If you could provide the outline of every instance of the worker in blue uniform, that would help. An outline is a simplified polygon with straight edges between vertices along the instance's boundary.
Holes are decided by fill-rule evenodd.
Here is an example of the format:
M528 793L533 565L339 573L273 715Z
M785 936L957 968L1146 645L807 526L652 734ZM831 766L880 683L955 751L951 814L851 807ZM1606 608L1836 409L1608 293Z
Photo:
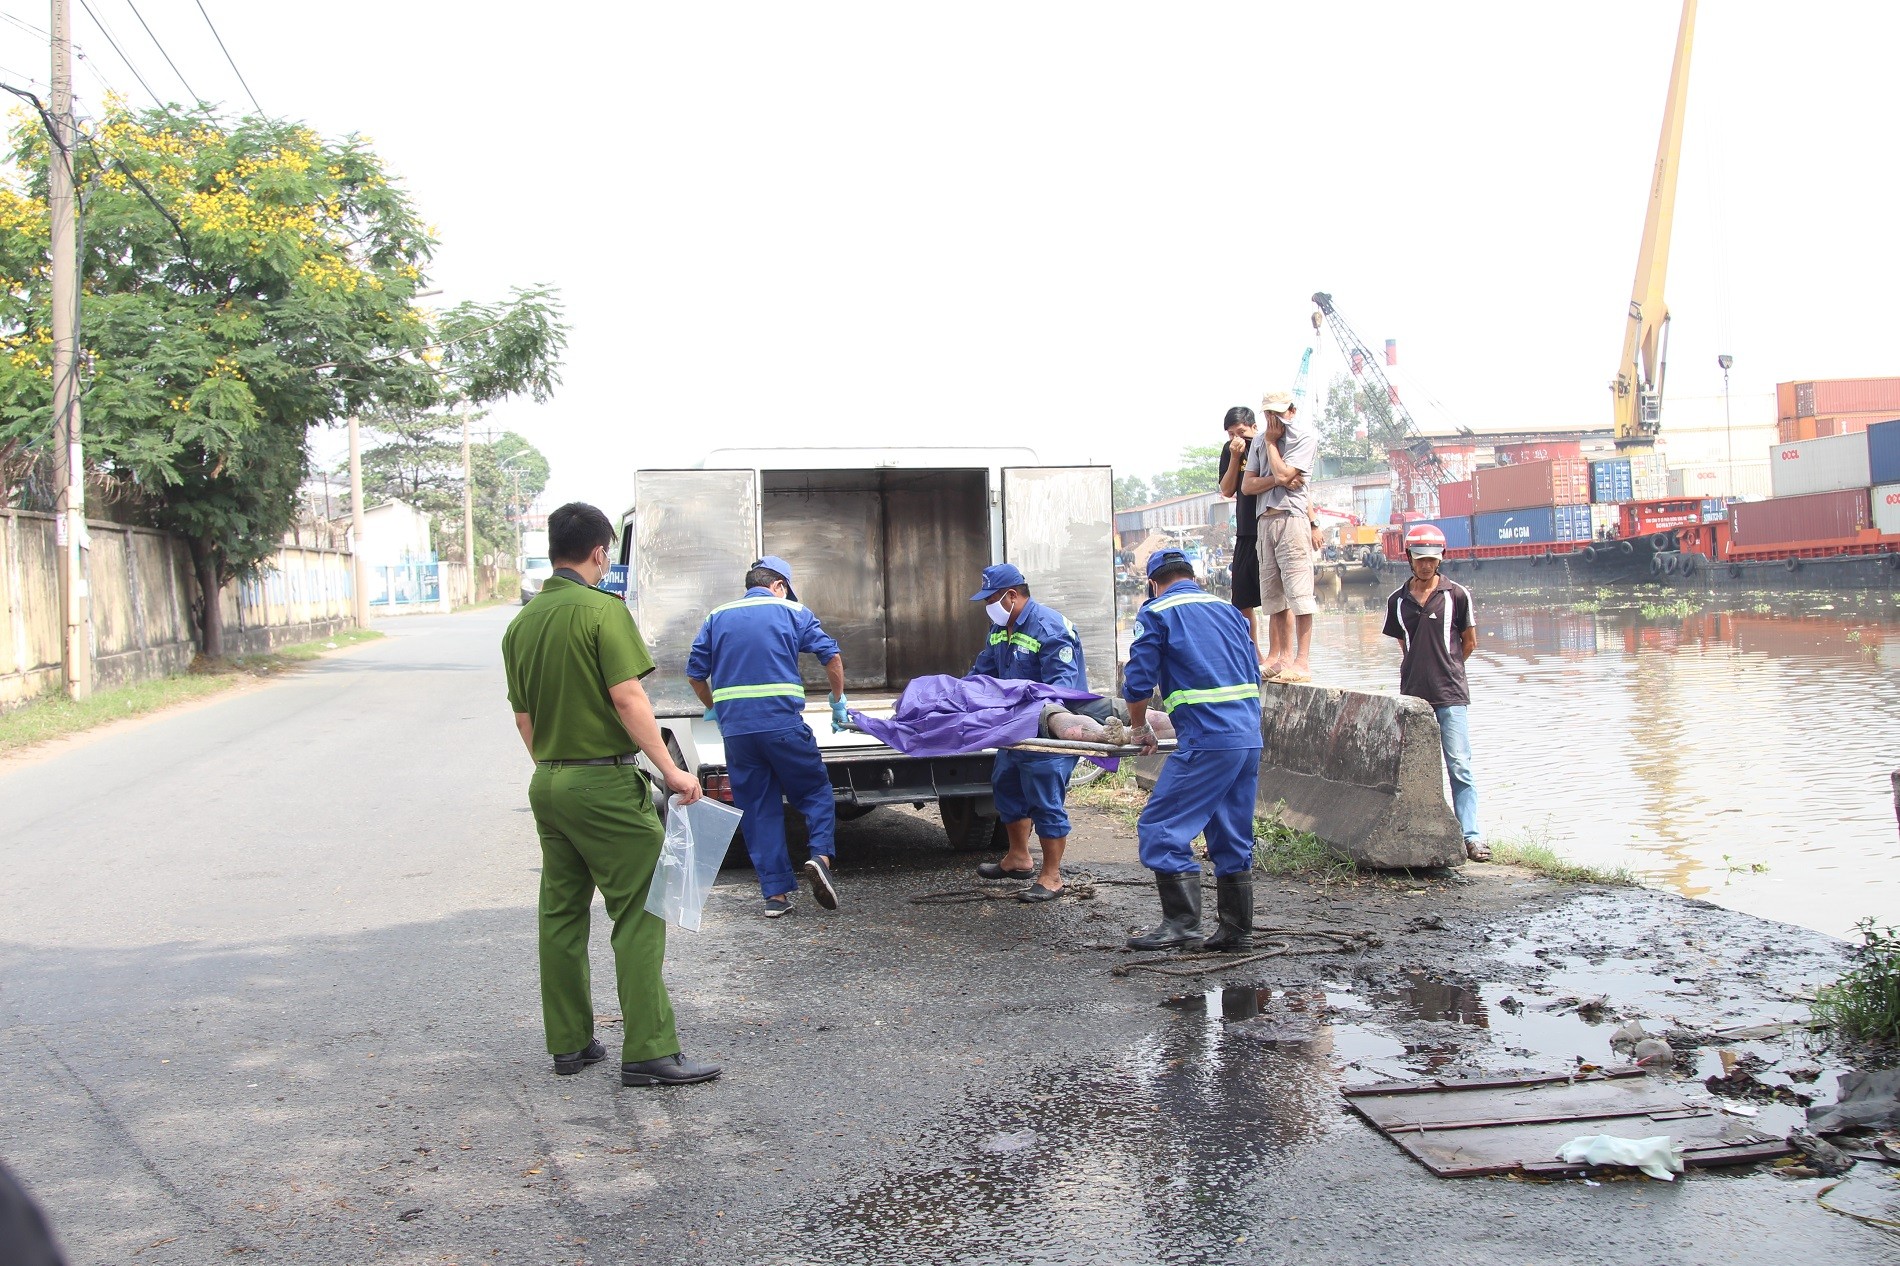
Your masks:
M1137 613L1123 690L1130 711L1131 739L1151 753L1157 746L1147 717L1149 700L1158 690L1179 746L1168 759L1137 823L1140 863L1154 871L1164 919L1157 927L1128 939L1130 949L1202 948L1225 951L1251 946L1253 928L1253 824L1262 742L1258 664L1246 620L1232 605L1202 590L1185 555L1177 549L1158 550L1146 564L1150 598ZM1219 929L1212 938L1202 938L1200 867L1189 846L1196 836L1204 836L1217 879Z
M766 918L776 918L792 910L796 881L787 850L783 806L787 801L805 818L811 854L803 869L817 904L829 910L839 906L831 871L835 852L835 811L830 779L804 715L806 695L799 668L800 653L813 653L825 668L830 692L832 728L835 733L848 724L843 662L836 642L824 631L815 615L795 599L789 563L774 555L757 560L745 576L745 596L714 609L705 619L688 654L689 684L723 734L733 801L743 812L742 831L760 885Z
M992 772L992 797L1008 837L1007 850L999 863L983 863L976 869L980 878L1033 880L1018 896L1024 902L1053 902L1064 890L1060 864L1071 828L1065 805L1069 777L1079 759L1073 756L1006 750L998 750ZM969 674L1009 680L1029 680L1084 691L1088 689L1083 649L1075 627L1060 613L1033 600L1029 584L1019 567L1005 563L986 568L972 601L983 602L992 625ZM1041 842L1042 858L1039 870L1031 864L1029 845L1032 830ZM1109 715L1107 701L1101 701L1101 721ZM1074 710L1095 714L1087 705L1077 705Z

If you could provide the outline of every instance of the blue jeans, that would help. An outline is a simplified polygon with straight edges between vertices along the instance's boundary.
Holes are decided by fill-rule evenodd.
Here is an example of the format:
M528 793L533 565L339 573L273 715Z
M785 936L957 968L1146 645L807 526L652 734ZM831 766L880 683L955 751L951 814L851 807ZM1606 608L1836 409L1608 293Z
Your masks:
M1472 769L1466 705L1434 707L1439 723L1444 760L1452 791L1453 808L1466 840L1471 841L1482 839L1478 818L1478 799Z

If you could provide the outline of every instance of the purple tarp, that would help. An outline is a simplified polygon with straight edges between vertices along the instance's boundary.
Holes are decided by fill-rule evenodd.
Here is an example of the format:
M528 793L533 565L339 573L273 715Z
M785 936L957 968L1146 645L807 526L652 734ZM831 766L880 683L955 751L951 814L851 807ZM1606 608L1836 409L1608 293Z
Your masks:
M1026 680L1005 680L982 676L959 677L934 675L915 678L904 691L888 721L853 711L849 715L858 728L906 755L925 757L963 755L1037 738L1042 707L1051 702L1068 703L1098 699L1100 695Z

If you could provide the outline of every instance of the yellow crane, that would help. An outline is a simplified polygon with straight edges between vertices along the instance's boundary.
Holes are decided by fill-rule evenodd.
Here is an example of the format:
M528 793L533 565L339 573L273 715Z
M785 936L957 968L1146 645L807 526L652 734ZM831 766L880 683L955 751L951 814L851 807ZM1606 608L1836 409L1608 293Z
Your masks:
M1669 314L1663 294L1673 216L1697 0L1684 1L1620 360L1612 386L1615 442L1620 452L1641 452L1653 448L1660 424Z

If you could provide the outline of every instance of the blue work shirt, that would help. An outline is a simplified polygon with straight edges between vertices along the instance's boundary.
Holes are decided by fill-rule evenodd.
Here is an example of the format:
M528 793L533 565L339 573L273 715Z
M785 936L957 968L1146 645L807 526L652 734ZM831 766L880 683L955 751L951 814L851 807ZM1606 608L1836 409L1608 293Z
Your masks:
M1061 614L1031 599L1017 615L1013 630L1001 625L992 625L984 648L977 656L970 674L1009 680L1028 680L1084 691L1088 690L1082 645L1072 624Z
M1207 593L1191 579L1181 579L1145 603L1137 614L1124 681L1124 699L1145 700L1159 688L1162 710L1168 713L1182 748L1221 749L1262 747L1259 668L1245 617L1227 601Z
M687 677L711 684L718 723L723 734L755 733L788 728L801 723L806 697L798 662L799 653L808 651L827 664L840 653L837 645L806 606L774 595L768 588L753 587L741 599L715 608L701 625L687 660Z

